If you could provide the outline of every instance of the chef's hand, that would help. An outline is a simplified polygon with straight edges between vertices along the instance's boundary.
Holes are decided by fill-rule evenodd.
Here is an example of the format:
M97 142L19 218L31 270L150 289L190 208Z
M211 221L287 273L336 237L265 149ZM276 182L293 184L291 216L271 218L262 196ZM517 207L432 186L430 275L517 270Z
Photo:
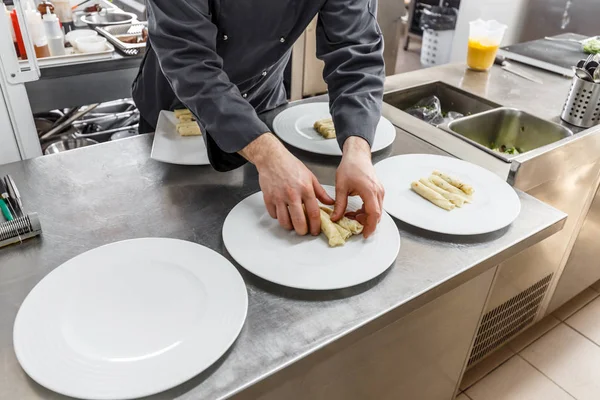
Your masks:
M364 202L361 209L347 215L355 219L364 225L363 235L366 239L374 232L382 216L384 190L376 175L371 159L371 150L368 142L359 137L349 137L344 143L342 160L337 170L336 177L336 196L334 210L331 219L335 222L344 216L348 201L348 196L360 196Z
M313 173L284 147L279 140L270 133L266 133L257 138L239 153L255 165L259 173L259 183L264 195L264 201L269 214L272 218L277 219L282 227L289 230L293 229L300 235L305 235L309 232L313 235L318 235L320 231L320 213L318 199L325 204L332 205L334 202L319 183Z

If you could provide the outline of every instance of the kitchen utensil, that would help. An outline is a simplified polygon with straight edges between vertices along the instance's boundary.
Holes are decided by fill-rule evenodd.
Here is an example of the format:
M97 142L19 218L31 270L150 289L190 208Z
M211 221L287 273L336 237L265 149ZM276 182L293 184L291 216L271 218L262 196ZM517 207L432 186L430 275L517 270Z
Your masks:
M146 46L142 32L147 26L147 22L133 22L135 23L100 27L95 28L97 31L104 36L121 51L128 55L135 55L142 51ZM132 43L122 40L133 36L137 37L138 42ZM130 50L138 50L137 52L129 51Z
M87 138L69 138L71 139L62 140L49 144L46 148L44 152L47 155L53 154L79 148L84 147L90 146L98 143L97 141Z
M116 25L121 24L131 23L137 18L135 14L124 12L116 12L97 12L83 15L80 20L85 23L92 28L100 26Z
M593 81L593 78L591 74L586 70L582 68L577 67L575 68L574 68L576 76L583 80L591 82Z
M278 137L285 142L295 147L312 153L335 156L341 156L342 154L336 139L325 139L314 130L313 125L318 120L331 117L328 103L322 102L316 102L289 107L276 116L273 122L273 130ZM372 152L377 152L391 145L394 141L396 136L396 132L394 127L390 121L382 117L377 127L374 142L372 148Z
M106 48L107 39L103 37L97 36L85 36L76 39L76 46L78 51L82 53L87 53L100 52Z
M56 392L72 397L90 399L130 399L151 395L176 386L199 374L222 356L236 339L245 321L248 303L246 287L237 269L223 256L203 246L187 241L162 238L143 238L109 244L81 254L54 269L35 286L22 303L14 322L13 341L16 357L27 374L38 383Z
M151 158L158 161L175 164L186 165L209 165L210 163L204 139L202 136L197 136L183 137L178 134L176 128L178 121L173 112L162 110L159 116L155 133L151 154Z
M574 77L561 114L561 119L573 125L584 128L588 128L600 123L600 84L596 83L592 80L582 79L578 75ZM596 73L599 69L594 72Z
M492 67L495 58L500 44L504 36L507 26L500 23L494 20L486 21L478 19L469 23L469 33L467 55L467 64L470 69L478 71L486 71Z
M138 135L138 132L134 130L129 129L127 130L120 131L115 133L110 136L110 140L113 141L122 139L135 136Z
M74 112L67 118L59 124L49 131L41 136L39 140L45 140L49 138L55 134L60 132L66 128L69 124L85 115L95 109L100 103L90 105L85 108L78 109Z
M584 46L588 41L592 40L596 40L600 39L600 36L595 36L591 37L579 40L570 38L562 38L550 37L546 37L543 39L550 41L562 42L566 42L575 43L581 46L583 51Z
M502 56L496 56L494 63L501 66L502 69L515 75L539 84L544 84L541 80L525 72L520 69L516 68Z
M497 231L511 224L518 217L521 207L519 197L511 186L495 174L479 166L451 157L423 154L412 154L392 157L376 164L375 169L385 189L384 209L394 217L404 222L422 229L443 234L458 235L477 235ZM471 185L475 190L472 203L450 211L443 210L421 197L411 189L411 183L430 176L435 169L441 171Z
M596 70L594 72L593 78L595 83L599 84L600 82L600 68L596 68Z
M23 214L23 205L21 196L16 184L10 175L5 176L5 181L9 189L12 193L13 198L16 205L17 216L22 216Z
M384 213L375 233L367 239L357 236L349 238L344 246L331 248L323 234L316 236L301 236L280 227L277 221L271 218L265 208L262 191L247 197L235 206L226 218L223 227L223 240L229 254L244 268L263 279L282 285L295 288L311 290L328 290L349 287L368 281L380 275L392 265L398 254L400 247L400 237L398 229L390 216ZM348 209L352 211L360 208L362 202L359 198L350 197ZM335 188L331 186L323 186L331 196L335 196Z

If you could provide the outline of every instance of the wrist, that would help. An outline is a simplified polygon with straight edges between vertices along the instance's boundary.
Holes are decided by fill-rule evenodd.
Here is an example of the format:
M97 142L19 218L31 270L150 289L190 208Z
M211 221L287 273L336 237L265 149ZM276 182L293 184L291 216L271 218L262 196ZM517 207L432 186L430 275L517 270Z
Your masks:
M344 143L342 151L344 156L346 155L359 156L365 156L371 159L371 148L368 142L364 138L357 136L351 136L346 139Z
M259 169L270 159L271 159L282 151L288 151L272 133L268 132L259 136L240 151L239 154L245 158Z

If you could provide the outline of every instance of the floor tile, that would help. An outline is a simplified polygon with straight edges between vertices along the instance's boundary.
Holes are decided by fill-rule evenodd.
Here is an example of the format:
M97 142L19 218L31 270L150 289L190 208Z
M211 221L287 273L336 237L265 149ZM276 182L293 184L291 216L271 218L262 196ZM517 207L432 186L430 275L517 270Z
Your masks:
M596 291L600 293L600 280L591 285L591 288Z
M598 297L565 321L566 325L567 324L600 346L600 297Z
M574 400L571 396L549 379L529 364L519 356L515 355L508 361L483 379L477 383L466 392L469 398L473 400Z
M477 382L514 355L514 353L508 346L504 346L467 371L464 375L460 386L460 390L465 390Z
M560 321L552 315L548 315L541 320L536 323L525 331L513 339L507 345L516 353L520 352L523 349L560 323Z
M578 400L598 400L600 396L600 347L567 325L561 323L539 339L519 353L523 358Z
M599 293L587 287L586 289L553 312L553 315L560 320L563 321L565 320L582 308L587 304L599 296Z

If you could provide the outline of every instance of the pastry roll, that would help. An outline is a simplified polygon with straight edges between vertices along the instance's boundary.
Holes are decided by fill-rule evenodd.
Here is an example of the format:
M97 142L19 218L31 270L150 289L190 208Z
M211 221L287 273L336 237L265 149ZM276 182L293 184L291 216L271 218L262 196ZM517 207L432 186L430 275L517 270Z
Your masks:
M463 192L468 195L473 195L474 191L473 187L465 183L464 183L457 179L436 170L437 171L433 171L433 175L437 176L441 178L451 185L459 189Z
M361 234L364 228L362 224L355 220L348 218L344 216L338 221L335 223L343 228L350 231L353 235L357 235ZM321 209L330 215L334 212L329 208L321 205Z
M334 224L340 235L344 241L351 237L352 236L352 232L339 225L338 223L334 223Z
M438 176L437 175L433 175L429 177L429 181L444 190L462 197L467 203L471 203L471 198L462 191L454 186L450 184Z
M336 138L336 134L334 124L332 118L329 118L316 121L313 126L316 131L322 136L326 139L332 139Z
M202 135L202 133L198 124L196 121L184 121L186 122L181 122L177 124L177 132L182 136L198 136Z
M190 110L186 109L177 109L175 110L174 111L175 116L177 119L181 119L181 117L188 116L192 116L192 114Z
M414 191L422 197L439 207L449 211L455 208L455 205L446 199L440 194L434 191L428 187L419 182L412 182L411 187Z
M459 208L463 206L465 201L464 197L449 192L437 186L428 180L429 179L422 178L419 181L420 183L440 194Z
M321 227L321 231L325 234L328 239L329 245L331 247L341 246L345 244L345 240L343 239L335 225L331 220L328 214L322 210L320 210Z

